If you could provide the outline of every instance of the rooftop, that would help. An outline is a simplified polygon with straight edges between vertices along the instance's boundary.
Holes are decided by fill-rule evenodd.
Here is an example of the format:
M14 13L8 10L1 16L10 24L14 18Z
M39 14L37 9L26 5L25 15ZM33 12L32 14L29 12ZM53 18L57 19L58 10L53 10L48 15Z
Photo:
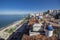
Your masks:
M41 40L39 39L44 40L57 40L57 39L54 35L54 33L52 37L49 37L49 38L42 34L34 36L30 36L26 34L24 34L22 38L22 40L25 40L23 39L28 40ZM36 18L34 17L30 19L27 27L31 27L32 26L28 26L31 25L36 23ZM53 29L53 27L56 28L60 28L57 23L53 23L52 21L52 27L48 26L47 28L50 30L51 29ZM46 19L47 20L42 19L44 20L39 20L39 24L40 23L44 21L46 22L46 24L51 21ZM45 24L44 29L45 32L46 30L46 28L45 30L46 26Z

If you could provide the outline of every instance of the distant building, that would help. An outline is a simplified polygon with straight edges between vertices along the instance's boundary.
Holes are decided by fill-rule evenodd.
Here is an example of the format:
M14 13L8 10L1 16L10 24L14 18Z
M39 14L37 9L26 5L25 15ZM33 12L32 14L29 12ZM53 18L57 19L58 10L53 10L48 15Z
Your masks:
M55 17L56 18L60 19L60 10L49 10L49 14Z
M49 10L49 14L53 15L54 17L57 13L57 10Z
M49 10L49 14L52 14L53 12L53 10Z

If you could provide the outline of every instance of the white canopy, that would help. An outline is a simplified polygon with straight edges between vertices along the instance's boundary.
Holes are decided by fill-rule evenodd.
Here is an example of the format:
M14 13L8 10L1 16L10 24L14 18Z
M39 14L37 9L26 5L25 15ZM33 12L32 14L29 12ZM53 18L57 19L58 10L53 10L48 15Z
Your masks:
M33 25L33 31L37 31L41 30L41 28L42 24L40 24L42 23L38 24L37 23Z

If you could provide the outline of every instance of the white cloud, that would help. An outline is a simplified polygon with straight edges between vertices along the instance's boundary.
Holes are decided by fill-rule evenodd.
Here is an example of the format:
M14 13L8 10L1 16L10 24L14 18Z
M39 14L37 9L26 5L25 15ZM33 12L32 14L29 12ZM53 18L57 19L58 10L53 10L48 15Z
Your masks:
M10 15L15 14L25 14L32 13L36 13L32 11L19 11L13 10L15 11L12 10L8 11L10 10L6 10L4 11L0 11L0 14L4 15L8 14L8 15L12 14Z
M0 16L1 14L4 15L12 15L16 14L16 15L20 14L24 14L33 13L37 13L41 11L23 11L17 10L19 11L13 10L0 10Z
M0 11L0 14L9 14L7 15L12 14L23 14L28 13L30 12L20 11Z

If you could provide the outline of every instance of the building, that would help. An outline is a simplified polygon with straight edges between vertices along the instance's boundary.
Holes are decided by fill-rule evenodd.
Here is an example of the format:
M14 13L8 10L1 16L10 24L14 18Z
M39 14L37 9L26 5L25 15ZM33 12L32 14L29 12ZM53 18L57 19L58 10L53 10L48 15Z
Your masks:
M60 13L60 10L49 10L49 14L53 15L54 16Z
M42 24L36 23L34 24L33 24L29 31L30 36L37 35L41 34L40 33L41 30L42 32L42 26L41 28Z
M51 14L53 13L53 10L48 10L50 15Z
M49 10L49 14L53 16L57 19L60 19L60 10Z
M46 37L52 37L53 35L53 27L50 25L49 24L46 28L46 32L45 33Z

